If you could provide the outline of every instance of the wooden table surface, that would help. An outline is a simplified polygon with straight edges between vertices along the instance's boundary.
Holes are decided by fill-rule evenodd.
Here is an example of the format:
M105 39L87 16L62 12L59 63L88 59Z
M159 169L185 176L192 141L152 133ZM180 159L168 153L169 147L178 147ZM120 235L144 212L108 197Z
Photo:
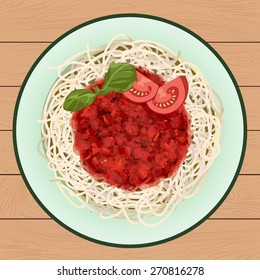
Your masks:
M45 0L47 1L19 0L7 1L1 0L0 5L1 16L0 21L0 91L0 247L0 259L260 259L260 253L260 88L260 0L218 1L177 1L165 0L157 1L117 0L73 1L69 0L57 1ZM247 111L248 129L248 141L246 154L243 166L237 181L230 194L218 210L207 220L193 231L171 242L152 247L131 249L114 248L89 242L65 230L45 214L30 195L19 173L14 154L12 143L12 121L15 102L22 82L27 72L35 60L50 43L66 31L81 23L93 18L116 13L142 13L163 17L185 26L201 36L213 46L230 67L240 87Z

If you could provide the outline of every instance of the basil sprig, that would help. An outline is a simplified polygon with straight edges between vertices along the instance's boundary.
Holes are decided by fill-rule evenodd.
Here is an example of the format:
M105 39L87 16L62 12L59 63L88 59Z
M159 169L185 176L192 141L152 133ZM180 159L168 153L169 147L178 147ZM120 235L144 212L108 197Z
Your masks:
M66 98L64 103L63 106L64 109L72 112L80 110L93 103L97 94L92 92L91 90L83 89L78 89L80 90L75 90L71 92L70 93Z
M112 62L110 65L108 70L104 78L104 86L100 90L96 85L92 89L93 91L86 89L78 89L73 91L69 93L64 102L63 107L65 110L73 112L78 111L92 104L97 96L99 95L103 96L108 94L111 90L119 93L125 92L131 89L136 80L136 72L135 68L131 65L127 63L118 63Z

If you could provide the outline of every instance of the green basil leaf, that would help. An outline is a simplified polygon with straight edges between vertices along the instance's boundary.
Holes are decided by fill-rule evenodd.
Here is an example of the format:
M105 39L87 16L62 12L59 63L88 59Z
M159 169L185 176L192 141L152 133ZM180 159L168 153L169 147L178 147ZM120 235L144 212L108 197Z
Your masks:
M136 72L135 68L131 65L127 63L122 63L118 64L114 62L112 62L109 67L108 71L105 75L104 80L104 86L99 94L101 95L105 95L110 91L114 91L118 93L121 93L127 91L132 87L136 80Z
M75 90L71 92L70 93L66 98L64 102L63 107L65 110L73 112L78 111L93 103L97 95L98 94L93 93L92 91L84 89L78 89L80 90Z
M132 87L136 80L136 72L135 68L131 65L127 63L118 63L112 62L109 67L108 71L105 75L104 80L104 87L100 90L98 86L93 86L92 89L96 92L86 89L81 89L72 91L66 98L64 102L63 107L65 110L73 112L78 111L93 103L97 95L107 95L111 91L119 93L126 92Z

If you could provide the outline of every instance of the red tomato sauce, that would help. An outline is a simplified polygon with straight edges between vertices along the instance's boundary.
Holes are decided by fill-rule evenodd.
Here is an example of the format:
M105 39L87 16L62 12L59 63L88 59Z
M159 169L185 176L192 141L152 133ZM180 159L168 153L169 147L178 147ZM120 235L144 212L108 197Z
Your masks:
M93 178L107 182L112 186L121 188L128 191L134 191L154 186L162 180L175 174L185 158L189 146L191 142L190 122L190 118L184 106L170 114L164 115L157 114L153 112L144 104L139 105L127 100L120 94L111 91L108 95L97 97L93 104L77 112L73 113L71 121L74 138L74 149L76 153L80 155L81 165ZM152 74L145 70L139 71L160 86L164 83L158 75ZM95 84L101 88L103 84L102 79Z

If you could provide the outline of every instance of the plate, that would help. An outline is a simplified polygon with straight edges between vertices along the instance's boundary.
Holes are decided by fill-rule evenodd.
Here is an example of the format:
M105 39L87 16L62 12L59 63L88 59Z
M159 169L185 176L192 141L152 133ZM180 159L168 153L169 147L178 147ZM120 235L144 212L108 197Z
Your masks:
M84 238L102 244L119 247L141 247L159 244L176 238L192 230L208 218L220 205L229 193L237 178L244 158L246 143L246 119L243 101L237 84L230 70L223 60L215 50L201 38L188 29L173 22L164 19L146 15L132 14L123 14L99 18L82 24L67 32L50 45L40 56L33 65L26 77L21 88L16 104L14 117L13 136L16 158L23 178L29 190L37 202L47 213L51 217L63 227ZM41 137L39 120L41 116L44 103L51 87L57 78L56 71L49 70L49 66L57 66L75 54L85 49L88 43L92 49L106 44L116 35L122 33L130 35L134 40L141 39L151 40L165 45L174 52L181 51L181 58L191 62L199 67L214 89L222 99L224 110L224 143L220 154L215 160L213 165L208 173L201 189L195 196L180 203L175 211L167 220L157 227L145 227L141 225L132 225L123 219L117 219L103 220L96 214L84 208L80 209L75 208L62 196L55 183L51 182L53 175L48 169L46 160L41 157L37 150L37 145Z

